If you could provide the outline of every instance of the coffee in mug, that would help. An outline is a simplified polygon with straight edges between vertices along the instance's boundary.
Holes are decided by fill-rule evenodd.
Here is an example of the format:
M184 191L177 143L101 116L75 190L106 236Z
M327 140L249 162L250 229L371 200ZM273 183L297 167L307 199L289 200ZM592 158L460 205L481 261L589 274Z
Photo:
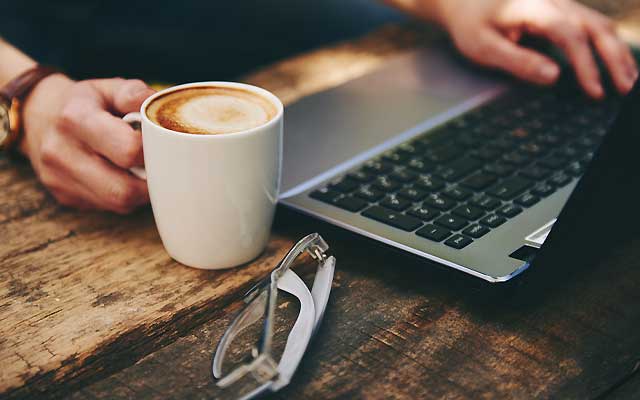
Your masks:
M155 98L148 106L146 112L151 121L167 129L190 134L225 134L243 131L266 124L278 114L278 109L274 103L265 97L244 89L228 87L204 86L188 88L171 92Z

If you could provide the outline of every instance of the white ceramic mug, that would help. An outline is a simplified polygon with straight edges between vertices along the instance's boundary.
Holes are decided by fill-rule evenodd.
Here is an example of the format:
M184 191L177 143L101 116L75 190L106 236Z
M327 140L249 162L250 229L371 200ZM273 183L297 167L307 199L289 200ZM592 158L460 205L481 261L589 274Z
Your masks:
M246 84L226 82L202 82L176 86L159 92L150 97L142 104L140 112L126 115L123 119L132 124L139 123L142 131L145 169L131 171L147 181L154 216L161 239L169 255L182 264L203 269L218 269L236 266L256 258L266 246L269 237L279 191L282 159L283 105L275 95L263 89ZM208 86L237 88L252 92L272 102L278 110L277 115L264 125L240 132L207 135L183 133L167 129L149 120L146 113L147 106L159 96L182 89Z

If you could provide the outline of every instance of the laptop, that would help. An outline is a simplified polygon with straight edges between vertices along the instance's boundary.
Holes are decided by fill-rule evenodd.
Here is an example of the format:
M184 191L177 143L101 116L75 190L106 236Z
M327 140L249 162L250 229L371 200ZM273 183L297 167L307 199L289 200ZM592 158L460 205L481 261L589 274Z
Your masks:
M636 200L635 155L640 148L639 97L637 86L625 100L612 94L602 102L589 101L571 78L552 88L530 87L472 67L444 46L435 46L398 56L371 73L340 86L299 100L286 108L281 204L380 242L490 282L506 282L545 259L575 263L591 260L595 253L628 236L635 227Z

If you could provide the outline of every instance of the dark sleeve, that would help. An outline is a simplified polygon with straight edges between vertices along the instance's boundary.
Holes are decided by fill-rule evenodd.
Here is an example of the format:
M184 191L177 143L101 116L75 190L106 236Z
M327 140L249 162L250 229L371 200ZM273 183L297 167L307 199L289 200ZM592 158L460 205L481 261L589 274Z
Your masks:
M24 0L8 1L0 0L0 35L41 62L53 64L63 69L76 78L124 76L169 82L179 82L209 80L231 80L250 71L296 53L365 33L383 23L400 18L398 14L372 0L272 0L250 1L182 0L178 2L142 0Z

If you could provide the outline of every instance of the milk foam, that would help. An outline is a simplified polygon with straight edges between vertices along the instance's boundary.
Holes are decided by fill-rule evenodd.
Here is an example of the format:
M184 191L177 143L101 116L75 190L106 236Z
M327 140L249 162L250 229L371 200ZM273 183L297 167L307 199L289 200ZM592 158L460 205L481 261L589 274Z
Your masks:
M222 87L195 87L169 93L154 100L147 109L147 114L152 121L166 128L186 133L201 134L223 134L243 131L263 125L270 121L278 111L272 102L254 93L239 89Z

